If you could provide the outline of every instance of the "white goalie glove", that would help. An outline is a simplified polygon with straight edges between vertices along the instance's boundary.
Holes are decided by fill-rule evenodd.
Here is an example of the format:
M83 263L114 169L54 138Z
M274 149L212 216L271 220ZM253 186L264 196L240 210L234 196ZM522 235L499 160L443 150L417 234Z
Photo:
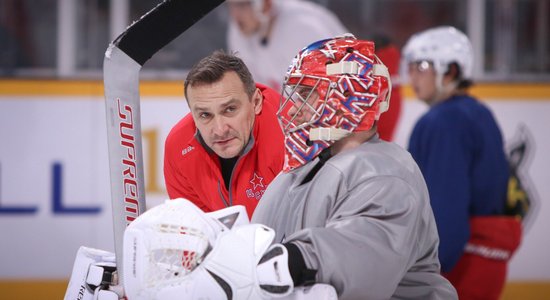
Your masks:
M152 299L174 300L179 299L266 299L279 298L283 300L337 300L336 292L332 286L319 283L309 287L293 288L293 282L288 269L288 256L286 248L279 244L271 244L275 235L272 229L262 225L250 224L244 206L235 206L206 214L188 200L176 199L154 207L139 217L128 226L124 238L124 289L118 285L114 254L106 251L82 247L79 250L65 299L100 300L113 300L125 297L129 300Z
M288 270L287 253L284 245L271 245L275 234L271 228L255 224L239 225L230 229L219 221L204 213L192 203L183 199L175 199L150 209L130 224L126 231L124 239L124 287L129 300L152 299L266 299L285 296L292 292L293 284Z

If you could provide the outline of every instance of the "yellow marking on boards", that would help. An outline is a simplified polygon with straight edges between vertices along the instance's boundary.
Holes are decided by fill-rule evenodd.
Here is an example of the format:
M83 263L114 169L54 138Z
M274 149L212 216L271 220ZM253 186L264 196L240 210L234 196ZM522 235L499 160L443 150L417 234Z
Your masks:
M63 298L68 284L68 280L0 280L0 295L2 295L2 299L33 300L39 299L42 300L58 300ZM550 281L535 281L517 282L513 281L507 283L500 300L534 300L549 299L550 291Z
M0 81L0 97L5 96L93 96L104 97L103 82L99 80L33 80L5 79ZM492 99L501 100L519 100L523 99L528 100L537 100L550 101L550 84L546 83L515 83L504 82L500 83L479 83L474 85L471 90L471 93L482 100ZM184 97L183 88L183 77L182 80L170 81L155 81L145 80L140 82L140 96L153 96ZM415 99L414 93L411 87L407 85L402 87L402 94L404 98Z
M103 82L95 80L86 81L82 80L0 80L0 96L94 96L103 97L104 93ZM181 81L144 81L140 82L140 96L171 96L184 97L183 88L183 80Z
M543 100L550 101L550 84L545 84L531 83L527 84L511 83L480 83L475 85L470 89L470 93L481 100L495 99L498 100ZM417 99L411 86L402 86L402 94L404 98Z
M159 143L159 136L158 129L146 129L142 130L143 142L145 149L147 153L147 164L145 172L146 190L147 193L159 193L165 191L158 185L158 162L157 164L158 152L157 146Z

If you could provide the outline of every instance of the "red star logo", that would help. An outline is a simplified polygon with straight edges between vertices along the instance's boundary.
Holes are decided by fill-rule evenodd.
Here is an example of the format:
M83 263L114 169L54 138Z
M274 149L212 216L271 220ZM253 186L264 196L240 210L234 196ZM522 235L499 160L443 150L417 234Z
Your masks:
M258 176L257 173L254 173L254 176L252 180L250 180L250 182L253 186L253 189L256 190L257 186L264 188L263 182L263 177Z

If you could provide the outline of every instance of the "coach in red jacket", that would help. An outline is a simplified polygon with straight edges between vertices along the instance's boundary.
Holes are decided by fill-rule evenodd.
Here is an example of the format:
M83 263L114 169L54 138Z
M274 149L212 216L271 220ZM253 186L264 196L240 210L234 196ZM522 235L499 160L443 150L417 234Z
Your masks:
M196 64L190 71L185 82L185 95L191 112L174 126L168 136L165 144L164 173L168 194L171 199L182 197L190 200L206 212L217 210L229 206L240 204L245 206L249 215L251 215L268 185L283 167L284 138L276 116L280 95L275 91L254 82L249 70L240 58L222 51L216 51Z

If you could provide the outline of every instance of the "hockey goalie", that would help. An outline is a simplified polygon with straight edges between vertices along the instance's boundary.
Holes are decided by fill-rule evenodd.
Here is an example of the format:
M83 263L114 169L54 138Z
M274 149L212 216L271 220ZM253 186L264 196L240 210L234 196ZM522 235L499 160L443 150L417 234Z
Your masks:
M124 234L124 246L123 259L123 284L119 286L114 253L83 247L78 251L65 299L100 300L123 299L135 300L156 299L291 299L337 299L335 290L329 285L317 284L310 287L294 289L293 282L288 269L288 255L285 246L273 242L275 234L271 228L258 224L249 224L245 209L241 206L235 206L211 213L205 213L189 201L184 199L174 199L154 207L143 214L130 224Z

